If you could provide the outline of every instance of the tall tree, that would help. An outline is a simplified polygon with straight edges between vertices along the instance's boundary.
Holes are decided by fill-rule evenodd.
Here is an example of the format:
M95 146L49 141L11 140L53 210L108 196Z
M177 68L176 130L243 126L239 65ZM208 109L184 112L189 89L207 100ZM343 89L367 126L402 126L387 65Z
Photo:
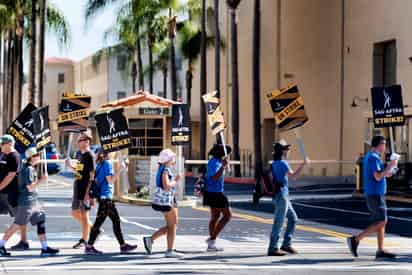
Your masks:
M44 104L44 73L45 51L45 34L46 16L47 0L40 0L40 21L39 26L40 24L39 43L39 65L38 84L39 96L38 103L39 101L39 106L43 106Z
M255 161L255 173L256 184L258 184L263 174L262 148L261 139L262 141L261 130L261 124L260 101L260 94L261 90L260 81L260 68L261 46L261 0L255 0L254 6L253 45L253 55L252 59L253 67L253 122L254 141Z
M30 102L36 105L37 104L37 100L36 77L36 64L37 57L36 53L37 41L37 0L32 0L31 5L30 38L30 50L29 83L29 102Z
M219 18L219 0L214 0L214 28L215 34L214 32L215 41L214 46L215 44L215 89L218 93L217 96L220 97L220 66L221 62L220 61L221 50L220 43L221 45Z
M230 8L231 24L231 53L232 85L232 121L231 125L232 129L233 149L233 160L240 160L239 139L239 86L238 63L238 28L236 14L236 10L242 0L226 0L227 4ZM235 176L241 177L240 166L235 166Z
M205 161L206 157L206 151L207 141L206 137L207 133L206 124L206 116L205 105L203 101L202 96L207 93L207 55L207 50L206 46L207 41L206 24L207 11L206 6L206 0L202 0L201 25L201 54L200 77L200 108L200 145L199 143L200 149L200 159Z
M169 28L170 50L170 68L171 78L170 76L171 90L172 100L177 100L177 82L176 61L175 41L176 33L176 18L177 17L173 16L172 10L172 8L170 8L169 11Z

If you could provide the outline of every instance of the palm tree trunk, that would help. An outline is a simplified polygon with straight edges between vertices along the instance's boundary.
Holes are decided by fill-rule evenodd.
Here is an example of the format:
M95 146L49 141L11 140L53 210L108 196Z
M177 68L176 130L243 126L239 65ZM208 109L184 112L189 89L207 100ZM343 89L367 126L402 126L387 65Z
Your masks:
M38 77L39 93L39 106L43 106L44 100L44 85L43 81L44 73L44 69L45 47L45 30L46 14L47 0L40 0L40 24L39 45L39 73Z
M169 27L170 50L170 66L171 78L170 76L171 90L172 100L177 100L177 81L176 62L175 41L175 30L173 22L169 22L170 26ZM169 8L169 17L172 21L172 10L173 9Z
M8 82L9 84L8 78L10 74L9 70L9 54L10 46L9 35L6 33L4 33L3 43L4 47L3 54L3 104L4 108L1 110L3 110L3 114L5 114L5 119L3 119L3 128L5 131L8 126L9 111L10 109L8 103L8 99L9 95Z
M144 73L143 68L142 53L140 37L139 36L140 34L139 29L140 31L140 27L137 23L136 28L136 32L137 38L136 42L137 46L137 62L138 70L139 88L140 90L144 90Z
M193 60L189 60L188 71L187 69L186 76L186 80L187 98L187 103L189 107L189 110L191 110L191 103L192 101L191 92L193 84L192 61ZM192 138L188 146L187 155L187 159L191 159L192 157Z
M252 61L253 63L253 104L254 136L255 165L255 174L256 184L259 181L263 173L262 149L261 138L261 124L260 101L260 74L261 40L261 5L260 0L255 0L254 12L253 55Z
M202 0L202 4L201 27L201 55L200 78L200 108L200 159L205 161L206 157L206 146L207 142L206 135L207 134L206 127L206 116L205 105L203 101L202 96L207 93L207 68L206 53L207 55L206 46L206 0Z
M14 84L13 86L14 81L14 77L15 77L13 65L14 49L15 49L14 44L14 35L13 31L10 31L9 40L8 64L8 83L7 87L8 91L8 98L7 102L8 106L8 122L6 123L10 123L13 119L14 114L13 113L13 106L14 88Z
M217 92L217 96L220 97L220 49L221 51L220 42L221 44L220 37L219 14L219 0L214 0L214 7L215 19L214 23L215 31L215 78L215 88Z
M230 9L231 17L231 56L232 78L232 125L233 151L233 160L240 160L239 147L239 90L238 67L238 36L236 14L236 9ZM235 168L235 177L241 177L240 166L236 165Z
M153 93L153 76L154 72L153 55L153 38L151 34L149 34L148 37L148 43L149 61L149 92L152 93Z
M5 108L4 103L4 69L2 69L4 49L3 46L3 33L0 29L0 82L0 101L1 103L0 108L4 113ZM4 133L4 129L3 124L0 124L0 132L3 133Z
M37 0L32 0L31 19L31 27L30 42L31 40L30 49L30 58L29 79L29 92L30 96L29 101L34 104L36 104L36 95L37 93L35 84L36 82L36 73L35 75L36 67L36 55L37 33L37 20L36 12Z
M165 99L167 95L167 80L168 70L169 69L165 68L162 70L163 74L163 95L162 95Z
M131 74L132 78L132 93L135 93L136 91L136 87L137 71L137 65L136 61L133 61L132 66L132 70ZM137 59L137 55L136 53L136 57Z

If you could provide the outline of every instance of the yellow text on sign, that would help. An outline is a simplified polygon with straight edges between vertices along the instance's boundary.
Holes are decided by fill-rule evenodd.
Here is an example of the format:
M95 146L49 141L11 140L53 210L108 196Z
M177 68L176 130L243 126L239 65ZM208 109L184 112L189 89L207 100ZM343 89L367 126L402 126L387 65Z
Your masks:
M300 95L299 97L280 112L276 115L275 116L276 123L279 125L281 123L288 118L294 113L300 109L303 105L304 107L303 99Z

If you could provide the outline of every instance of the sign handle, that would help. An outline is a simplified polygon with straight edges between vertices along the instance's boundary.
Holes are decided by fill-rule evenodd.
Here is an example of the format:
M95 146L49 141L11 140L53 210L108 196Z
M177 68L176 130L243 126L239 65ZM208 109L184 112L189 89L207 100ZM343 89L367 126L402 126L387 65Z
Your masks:
M304 159L308 158L307 157L307 154L305 148L302 136L299 128L296 128L295 130L296 140L299 147L299 150Z
M44 161L43 162L43 166L44 164L43 169L45 170L43 170L45 174L48 174L47 161L47 157L46 150L47 149L43 148L42 153L42 157ZM46 190L48 190L48 179L46 182Z
M224 151L225 157L226 159L228 156L228 155L226 147L224 135L224 134L222 130L219 134L221 139ZM229 165L227 167L228 172L231 173L231 171L230 162Z
M66 159L69 160L71 159L70 156L72 144L73 138L74 140L74 136L73 132L69 132L68 144L67 146ZM67 166L65 166L65 167L65 171L67 174L68 170Z
M390 127L388 128L390 143L390 153L395 153L394 132L394 127Z

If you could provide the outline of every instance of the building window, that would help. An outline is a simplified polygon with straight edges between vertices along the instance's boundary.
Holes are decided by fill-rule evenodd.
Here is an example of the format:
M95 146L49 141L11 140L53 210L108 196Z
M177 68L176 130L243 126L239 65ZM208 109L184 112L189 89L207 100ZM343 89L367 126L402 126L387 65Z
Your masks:
M63 73L59 73L58 76L58 84L63 84L65 81L65 74Z
M373 86L378 87L395 85L397 81L397 55L396 40L387 41L374 44L373 57Z
M120 56L117 56L117 70L120 71L124 71L126 68L126 56L122 55L118 55Z
M121 99L126 97L127 96L126 92L122 91L118 91L117 94L117 99Z
M129 128L130 134L132 138L132 146L129 150L129 155L148 156L158 155L163 148L164 140L163 119L130 119L129 122Z

